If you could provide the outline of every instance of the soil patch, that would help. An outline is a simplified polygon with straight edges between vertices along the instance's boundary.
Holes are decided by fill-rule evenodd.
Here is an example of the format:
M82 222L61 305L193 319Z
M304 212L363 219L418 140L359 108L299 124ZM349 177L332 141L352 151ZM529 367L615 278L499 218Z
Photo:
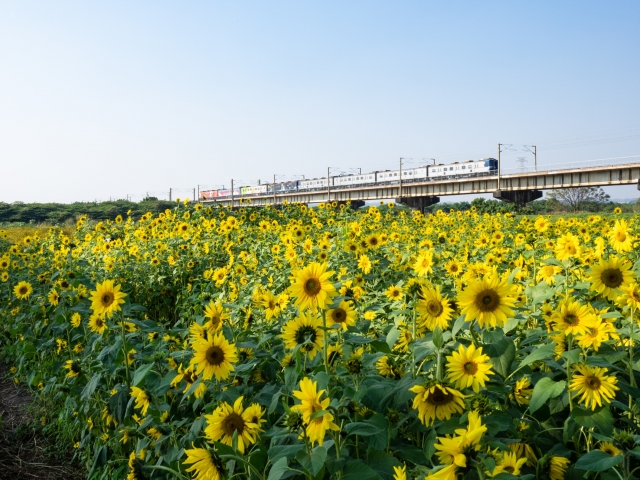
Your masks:
M8 479L15 480L39 479L46 480L60 479L71 480L79 480L85 477L82 467L72 464L71 455L56 443L55 439L49 438L38 429L32 408L34 401L27 389L15 384L12 379L6 366L0 362L0 480Z

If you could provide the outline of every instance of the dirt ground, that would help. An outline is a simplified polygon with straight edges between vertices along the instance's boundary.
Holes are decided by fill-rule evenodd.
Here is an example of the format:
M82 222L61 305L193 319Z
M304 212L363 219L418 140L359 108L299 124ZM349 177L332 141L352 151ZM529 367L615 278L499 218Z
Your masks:
M34 479L51 480L55 479L78 480L85 478L83 468L71 464L70 457L68 461L51 460L55 457L59 457L60 447L55 444L55 439L47 438L36 426L31 408L33 400L27 389L15 384L10 376L7 367L0 362L0 480L21 480ZM56 451L56 455L51 454Z

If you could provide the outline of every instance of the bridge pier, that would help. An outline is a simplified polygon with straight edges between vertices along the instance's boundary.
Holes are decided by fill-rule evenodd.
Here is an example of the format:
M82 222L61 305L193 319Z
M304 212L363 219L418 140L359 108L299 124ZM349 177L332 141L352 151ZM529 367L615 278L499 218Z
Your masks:
M542 198L543 194L541 190L498 190L493 192L493 197L497 199L511 203L514 203L519 206L523 206L537 199Z
M422 213L424 213L425 209L430 206L436 204L440 202L440 198L437 196L412 196L410 197L400 197L395 199L395 203L405 205L413 209L418 209Z

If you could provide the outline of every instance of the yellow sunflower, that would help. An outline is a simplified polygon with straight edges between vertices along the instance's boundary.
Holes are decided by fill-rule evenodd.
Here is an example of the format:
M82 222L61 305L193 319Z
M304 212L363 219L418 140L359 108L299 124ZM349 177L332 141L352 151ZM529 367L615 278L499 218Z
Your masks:
M317 391L317 383L308 378L304 378L300 383L300 389L293 392L294 396L302 403L294 405L291 409L301 414L305 427L305 433L313 446L316 442L322 447L327 430L339 431L340 428L333 422L334 418L332 414L327 412L312 419L310 418L316 413L324 410L328 410L330 402L330 398L321 399L324 390Z
M590 367L586 365L576 365L576 369L579 373L574 374L569 389L573 395L578 396L582 394L580 402L585 404L586 407L595 410L597 406L601 406L605 403L609 403L615 396L615 391L620 389L616 386L617 380L615 376L607 375L608 369L601 367Z
M401 287L395 285L391 285L385 292L385 295L388 299L390 301L394 301L401 300L403 296L403 292Z
M94 313L90 317L88 324L89 329L94 333L102 335L107 328L107 326L104 317L98 314Z
M467 348L460 344L458 351L454 351L451 356L447 356L447 370L450 381L455 382L455 388L467 388L471 387L477 394L480 387L485 387L485 382L490 379L488 376L494 374L488 356L482 353L482 347L477 348L472 344Z
M143 390L138 387L133 386L135 387L131 387L131 395L135 400L135 408L141 409L142 416L146 416L148 409L150 405L150 398L148 394Z
M314 262L295 274L294 282L289 288L291 296L296 297L295 306L302 310L306 308L317 309L325 309L337 293L334 286L329 279L335 273L332 271L327 271L327 263L321 264Z
M562 332L564 336L572 334L577 336L587 332L587 324L593 320L593 314L588 305L580 305L577 301L565 300L559 305L559 309L554 312L551 318L554 325L555 330Z
M624 307L626 306L635 309L640 309L640 286L635 282L628 285L624 286L620 288L623 294L616 299L616 302L619 306Z
M309 355L310 359L315 358L316 354L323 348L324 340L324 331L319 328L322 326L322 319L313 314L307 315L301 312L300 315L286 323L283 327L281 335L287 348L294 349L299 345L301 350Z
M518 459L515 453L503 451L499 460L491 475L492 477L504 472L514 476L519 476L521 473L520 469L527 461L527 457Z
M203 326L212 334L214 334L221 328L224 321L230 317L225 311L220 301L216 302L211 301L205 308L204 315L208 320Z
M243 409L242 405L243 397L241 396L235 400L233 407L226 402L224 402L209 415L205 415L207 426L204 431L206 438L212 442L219 441L232 447L234 434L237 434L237 445L239 453L244 453L246 448L255 442L260 430L259 425L253 422L254 418L254 413Z
M544 280L547 284L551 286L555 283L555 275L559 274L563 271L560 267L553 265L546 265L541 267L537 274L537 281L539 282Z
M193 472L193 480L220 480L220 471L209 450L201 448L195 448L191 449L185 449L184 451L188 458L183 462L188 465L191 464L191 466L185 470L189 473Z
M423 277L432 272L433 262L433 252L434 251L430 250L420 252L413 265L413 269L415 273L418 277Z
M580 242L579 238L571 233L568 233L557 239L555 250L556 259L561 260L568 259L574 257L579 257L581 252Z
M229 343L221 332L217 335L208 339L199 339L193 345L194 355L190 363L197 368L195 370L196 375L201 376L203 380L210 380L214 375L218 381L227 379L234 368L233 364L238 362L236 345Z
M342 300L336 309L329 309L326 314L327 321L333 324L341 326L343 330L347 330L349 326L355 326L356 312L351 301Z
M633 281L634 275L631 263L625 259L612 256L607 260L601 259L598 264L591 267L591 272L588 281L592 282L591 289L601 294L610 300L615 300L620 294L616 291L623 289Z
M25 281L21 281L15 286L13 290L14 294L18 299L22 300L26 300L30 296L33 291L33 289L30 283Z
M427 386L416 385L408 390L416 394L413 403L413 409L418 411L418 417L423 424L428 427L432 425L436 419L441 420L449 420L453 414L462 414L464 410L464 398L467 397L460 392L445 385L437 385Z
M451 308L449 300L447 296L442 296L440 292L440 286L433 287L431 286L423 286L421 290L421 299L417 301L416 308L421 322L421 326L433 331L438 326L442 331L447 329L452 315L453 309Z
M91 293L91 297L92 303L91 307L94 312L109 319L113 314L113 313L120 310L120 305L125 303L124 298L127 295L121 292L120 293L121 285L114 285L113 280L105 280L104 282L96 285L96 290Z
M513 399L520 405L525 405L529 404L529 400L534 390L530 388L531 384L528 378L524 377L521 379L516 381L516 384L513 388L513 392L509 397Z
M515 314L511 307L515 305L515 299L512 286L508 285L507 282L494 275L489 275L482 279L472 281L466 289L458 295L458 304L462 308L461 313L466 315L467 321L477 320L480 327L490 326L493 327L502 327L507 321L507 319L513 317Z
M618 253L628 252L633 250L633 244L634 238L629 232L627 224L624 220L616 220L614 227L608 232L609 242L614 250Z
M552 456L549 462L549 476L550 480L563 480L565 476L565 473L570 463L569 459L562 457L556 456Z

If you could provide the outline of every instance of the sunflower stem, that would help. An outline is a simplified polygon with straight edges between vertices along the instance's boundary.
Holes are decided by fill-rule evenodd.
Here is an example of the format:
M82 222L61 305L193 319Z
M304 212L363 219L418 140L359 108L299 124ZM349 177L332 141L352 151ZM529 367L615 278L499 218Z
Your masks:
M325 370L326 374L329 375L328 352L327 346L329 334L327 329L326 320L326 310L323 309L323 315L322 313L323 321L323 328L324 333L323 350Z
M121 311L121 334L123 345L124 360L125 364L126 372L127 392L130 392L131 388L130 371L128 359L128 355L126 341L125 326L124 313L125 312Z
M412 341L415 342L416 338L416 292L413 296L412 315ZM415 344L412 348L412 378L416 379L415 351Z
M569 358L566 359L567 377L567 386L569 397L570 412L572 411L573 407L572 394L570 389L571 379L571 362ZM573 337L572 333L567 336L568 348L569 353L572 349Z

